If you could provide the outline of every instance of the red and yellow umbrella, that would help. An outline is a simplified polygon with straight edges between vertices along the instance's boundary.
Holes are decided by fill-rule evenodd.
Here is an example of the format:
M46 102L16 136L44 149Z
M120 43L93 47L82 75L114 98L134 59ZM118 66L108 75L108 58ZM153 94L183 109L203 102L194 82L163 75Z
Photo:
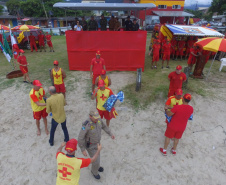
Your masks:
M226 39L217 37L207 37L209 38L204 38L197 42L195 43L200 46L205 50L211 51L214 52L223 51L221 52L226 52Z
M11 30L16 31L20 30L23 31L27 31L35 29L40 29L40 28L35 26L29 25L19 25L21 26L17 26L11 29Z
M0 24L0 30L9 30L9 27L5 26Z

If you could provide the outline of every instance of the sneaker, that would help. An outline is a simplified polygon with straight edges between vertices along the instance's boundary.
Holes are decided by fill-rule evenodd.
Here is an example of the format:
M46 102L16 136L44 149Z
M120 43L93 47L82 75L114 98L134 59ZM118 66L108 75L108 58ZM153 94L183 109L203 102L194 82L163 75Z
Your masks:
M171 67L167 66L165 67L169 69Z
M101 172L105 171L104 170L104 168L103 167L99 167L98 171Z
M55 52L54 49L53 52Z
M160 68L163 69L163 66Z
M29 83L27 81L23 81L25 83Z
M92 173L95 179L99 180L100 179L100 175L98 174L99 175L94 175L92 171Z
M53 146L55 144L53 143L52 143L49 141L50 146Z
M159 149L163 156L167 156L167 151L163 151L163 148L161 148Z
M175 150L174 151L172 147L171 152L173 155L176 155L176 151Z

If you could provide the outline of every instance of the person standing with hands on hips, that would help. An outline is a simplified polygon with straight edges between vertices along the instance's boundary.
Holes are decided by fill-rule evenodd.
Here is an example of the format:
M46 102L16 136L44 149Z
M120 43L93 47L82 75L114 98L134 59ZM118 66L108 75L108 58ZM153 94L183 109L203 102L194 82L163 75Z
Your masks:
M115 137L111 132L109 129L103 122L100 118L100 116L96 110L91 110L89 114L89 118L83 123L78 138L78 144L84 156L87 156L87 151L88 152L90 157L93 157L96 153L98 150L98 143L100 143L101 137L101 130L103 129L107 134L111 136L112 139L115 139ZM95 179L100 179L100 176L98 172L103 172L105 168L101 167L100 166L100 154L97 159L92 165L91 171Z

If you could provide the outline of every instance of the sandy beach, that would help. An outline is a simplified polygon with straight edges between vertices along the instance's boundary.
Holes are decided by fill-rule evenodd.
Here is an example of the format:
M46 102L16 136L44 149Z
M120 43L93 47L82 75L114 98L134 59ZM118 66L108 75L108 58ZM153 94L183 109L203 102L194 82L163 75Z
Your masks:
M158 149L164 145L164 134L166 126L163 107L166 99L154 103L145 110L134 111L128 104L117 102L115 107L119 115L116 119L112 120L110 124L111 131L115 134L116 139L112 140L103 130L101 143L103 147L101 154L101 164L104 168L104 172L100 173L101 177L99 181L94 179L90 171L91 167L81 169L80 185L195 185L226 185L226 114L225 110L226 104L225 98L226 92L226 88L220 88L218 98L205 98L195 94L190 104L194 107L194 120L188 122L187 128L182 138L179 143L176 157L169 153L172 146L172 141L168 148L168 156L162 156ZM0 125L0 143L1 151L0 153L1 185L54 185L56 182L56 174L57 168L55 155L58 148L63 140L63 132L59 125L55 134L54 146L51 147L48 142L49 138L44 131L44 125L41 121L41 136L36 136L36 126L33 117L29 97L29 92L23 88L29 84L24 84L8 88L0 92ZM83 122L87 119L88 113L91 107L95 107L95 101L88 100L86 92L89 76L89 72L73 72L72 75L81 75L80 80L74 82L75 90L67 92L67 100L68 104L65 108L67 117L67 124L70 138L77 138ZM112 79L112 89L115 94L126 85L134 82L136 78L135 73L123 72L114 72L109 75ZM83 156L79 148L75 155L81 158ZM51 117L48 115L48 128L51 129ZM43 86L46 92L48 91L48 86Z

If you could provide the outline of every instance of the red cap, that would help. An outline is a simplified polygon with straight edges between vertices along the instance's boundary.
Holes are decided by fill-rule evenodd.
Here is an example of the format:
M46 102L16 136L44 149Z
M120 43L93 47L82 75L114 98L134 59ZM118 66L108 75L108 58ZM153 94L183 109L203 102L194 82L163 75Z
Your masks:
M180 66L179 64L176 68L177 70L181 70L182 68L181 64Z
M106 85L105 84L103 80L99 80L98 83L98 87L102 87Z
M187 93L182 97L187 100L191 100L192 96L189 94Z
M96 53L96 55L100 55L100 51L98 50Z
M24 50L20 49L19 52L21 53L25 53Z
M66 143L65 150L70 153L71 153L76 150L77 150L77 140L75 139L71 139Z
M48 32L45 33L48 34Z
M42 86L41 82L38 80L34 80L33 83L33 85L38 86Z
M106 70L102 69L101 74L104 75L106 74Z
M59 63L59 62L55 60L53 63L54 65L58 65Z
M182 89L177 89L175 93L177 94L175 95L182 95L183 93Z

